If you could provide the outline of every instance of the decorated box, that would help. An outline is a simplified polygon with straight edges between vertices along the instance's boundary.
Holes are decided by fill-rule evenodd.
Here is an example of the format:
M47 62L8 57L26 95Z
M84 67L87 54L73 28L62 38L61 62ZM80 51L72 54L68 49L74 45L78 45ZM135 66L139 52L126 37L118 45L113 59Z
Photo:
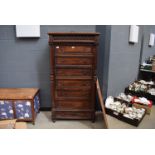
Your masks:
M5 88L1 88L0 91L0 120L16 119L19 121L30 121L34 123L35 123L35 119L37 115L38 111L39 113L40 104L39 89L35 88L8 88L10 89Z

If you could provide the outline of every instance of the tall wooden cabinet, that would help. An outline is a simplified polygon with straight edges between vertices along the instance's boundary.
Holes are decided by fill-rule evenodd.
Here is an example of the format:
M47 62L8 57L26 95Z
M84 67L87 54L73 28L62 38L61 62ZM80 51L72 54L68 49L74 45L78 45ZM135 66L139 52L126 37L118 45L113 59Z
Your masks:
M95 86L96 78L96 64L98 40L99 34L97 33L83 33L77 32L79 33L48 33L49 37L50 52L51 64L51 83L52 105L52 120L54 121L57 119L88 119L94 121L95 119L95 100L96 90Z

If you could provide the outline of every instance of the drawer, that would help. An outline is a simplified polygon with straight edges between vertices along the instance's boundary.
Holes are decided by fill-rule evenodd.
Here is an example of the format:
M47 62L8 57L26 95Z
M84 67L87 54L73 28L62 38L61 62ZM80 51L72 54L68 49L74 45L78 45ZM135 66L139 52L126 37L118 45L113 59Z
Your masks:
M65 88L65 87L69 88L70 86L70 88L75 87L86 87L91 88L92 82L92 80L56 80L56 88Z
M94 62L91 61L94 60L90 57L80 57L82 58L78 57L56 57L56 62L54 62L58 65L90 65Z
M56 54L70 54L68 53L77 54L83 53L81 54L86 53L92 53L92 47L90 46L56 46L55 50Z
M63 86L59 87L56 87L56 90L71 91L71 90L75 91L73 90L79 91L84 90L85 91L89 91L91 88L91 86L83 87L85 86L79 87L80 86L75 87L73 84L72 86L66 87L61 87Z
M82 68L84 69L79 68L73 69L75 68L58 68L60 69L56 69L56 76L91 76L92 74L92 69L90 68Z
M57 105L56 103L56 108L63 109L91 109L91 102L88 100L58 100L56 101Z
M77 111L79 112L71 111L54 111L56 118L61 119L92 119L92 114L95 114L92 112L86 112L88 111L84 112Z
M66 90L58 90L54 93L56 93L56 98L63 97L61 98L66 98L66 99L70 97L75 98L81 98L79 97L89 99L91 95L91 90L88 91L82 90L77 91L79 90L70 90L64 91Z

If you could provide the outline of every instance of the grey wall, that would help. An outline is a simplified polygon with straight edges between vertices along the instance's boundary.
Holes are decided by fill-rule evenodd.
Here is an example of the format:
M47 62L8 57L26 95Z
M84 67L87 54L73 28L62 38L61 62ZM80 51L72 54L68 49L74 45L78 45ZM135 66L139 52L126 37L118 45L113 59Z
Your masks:
M141 49L141 43L142 29L140 28L139 42L136 44L129 44L128 37L129 39L129 26L125 25L127 26L121 25L122 26L117 25L111 27L111 31L110 50L109 65L108 82L107 80L108 84L107 95L113 95L113 96L117 95L121 92L123 92L125 87L127 86L137 78L139 66L140 53Z
M48 38L47 33L50 32L68 32L72 31L79 32L77 31L84 32L95 32L95 26L93 25L89 26L85 25L81 25L73 26L75 25L63 26L64 25L58 26L41 26L41 37L38 39L17 39L15 36L15 26L11 25L9 26L1 25L0 28L0 87L39 87L41 90L41 107L51 107L50 86L50 60L49 53Z
M111 26L107 25L101 25L97 26L91 25L81 25L73 26L75 25L63 26L41 26L41 37L38 39L17 39L15 36L15 26L9 26L1 25L0 28L0 87L37 87L41 88L41 95L42 103L41 107L51 107L50 82L50 63L49 54L48 37L47 32L68 32L72 31L79 32L77 31L88 32L101 32L100 41L98 55L98 68L97 73L99 78L100 84L102 88L104 97L111 95L115 96L116 95L123 91L125 87L137 78L139 64L140 58L140 52L143 60L149 56L155 54L155 47L148 47L149 35L151 33L155 33L155 26L140 26L139 40L138 44L133 45L128 43L129 31L129 26L121 25L115 25Z
M142 62L147 58L150 56L155 55L155 46L151 47L148 46L149 42L150 33L154 33L155 35L155 26L153 25L146 25L148 26L143 26L143 41L142 56Z
M107 96L111 95L113 96L117 95L121 92L123 92L125 87L127 86L137 78L139 70L139 64L143 61L148 57L155 54L155 46L150 48L148 45L149 39L149 34L151 33L155 33L155 26L153 25L148 25L144 26L142 25L138 27L140 27L138 44L129 44L128 37L129 39L129 26L125 25L113 25L114 26L111 26L110 40L108 37L107 41L109 42L108 47L103 50L104 56L108 59L109 57L109 63L103 67L104 73L103 77L104 81L103 83L105 82L108 84L103 84L103 91L107 91ZM106 77L107 80L104 79L105 74L107 78ZM106 30L110 28L106 26Z

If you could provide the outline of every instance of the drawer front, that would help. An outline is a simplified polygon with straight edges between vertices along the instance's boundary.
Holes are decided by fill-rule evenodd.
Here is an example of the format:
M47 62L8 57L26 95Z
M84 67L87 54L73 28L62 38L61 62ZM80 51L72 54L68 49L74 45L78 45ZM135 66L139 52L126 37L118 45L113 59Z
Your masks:
M56 64L59 65L90 65L94 62L92 62L92 58L87 57L83 57L79 58L80 57L76 58L78 57L57 57L56 60Z
M92 52L92 48L89 46L56 46L55 51L56 49L56 54L65 54L70 53L74 54L85 53L91 53Z
M56 80L56 88L66 88L64 87L71 88L77 88L75 87L79 88L77 87L82 88L84 87L91 88L92 82L92 80Z
M92 119L92 112L82 112L68 111L57 111L55 112L56 118L61 119Z
M69 68L71 69L67 68L58 68L60 69L56 69L56 76L91 76L92 74L92 69L91 68L89 69L81 69L75 68L77 69Z
M91 90L87 91L82 90L78 91L68 90L69 91L61 90L57 90L56 93L56 98L61 97L65 98L64 97L67 99L67 97L71 97L76 98L76 97L78 98L82 97L81 98L89 99L91 95Z
M91 109L91 102L88 100L58 100L56 101L57 105L56 103L56 108L63 109L69 109L71 110L74 109L72 110L76 109L80 109L78 110L83 109Z

